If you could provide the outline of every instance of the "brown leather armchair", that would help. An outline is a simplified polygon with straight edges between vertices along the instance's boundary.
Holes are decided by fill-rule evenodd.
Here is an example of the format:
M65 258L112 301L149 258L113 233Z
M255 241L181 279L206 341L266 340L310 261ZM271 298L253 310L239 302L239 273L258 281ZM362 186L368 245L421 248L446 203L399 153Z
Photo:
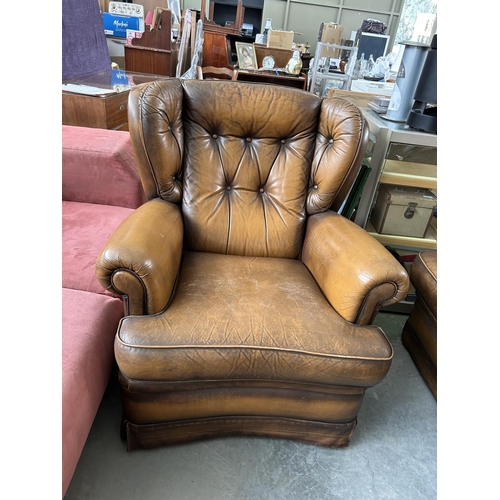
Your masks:
M410 278L394 257L363 229L336 213L346 196L360 166L368 135L367 125L356 105L339 98L320 99L313 94L291 88L229 81L172 79L134 87L129 98L129 126L147 200L115 231L97 261L96 273L101 285L123 295L130 315L121 320L114 344L122 389L123 429L130 450L235 434L281 437L332 447L348 446L366 389L380 382L389 371L394 349L381 329L370 324L382 305L395 303L405 296Z

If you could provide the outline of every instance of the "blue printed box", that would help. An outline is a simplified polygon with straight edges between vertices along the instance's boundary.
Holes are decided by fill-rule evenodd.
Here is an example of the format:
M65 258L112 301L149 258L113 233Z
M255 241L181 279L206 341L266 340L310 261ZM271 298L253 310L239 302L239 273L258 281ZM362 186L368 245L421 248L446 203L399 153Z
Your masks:
M103 12L102 15L103 19L104 31L106 35L116 36L126 38L127 29L132 30L139 30L139 18L135 17L121 16L114 15L109 13Z

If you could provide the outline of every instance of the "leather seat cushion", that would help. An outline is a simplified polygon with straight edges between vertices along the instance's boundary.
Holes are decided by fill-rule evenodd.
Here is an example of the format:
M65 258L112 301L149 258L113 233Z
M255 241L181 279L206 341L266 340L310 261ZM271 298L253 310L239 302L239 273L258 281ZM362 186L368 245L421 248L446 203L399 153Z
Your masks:
M153 316L130 316L123 319L115 343L115 354L121 373L128 378L140 381L255 380L272 380L360 387L369 387L381 381L389 370L393 353L392 347L381 329L375 326L360 326L349 323L342 319L329 304L306 267L298 260L275 258L255 258L186 251L183 256L177 289L172 302L164 312Z

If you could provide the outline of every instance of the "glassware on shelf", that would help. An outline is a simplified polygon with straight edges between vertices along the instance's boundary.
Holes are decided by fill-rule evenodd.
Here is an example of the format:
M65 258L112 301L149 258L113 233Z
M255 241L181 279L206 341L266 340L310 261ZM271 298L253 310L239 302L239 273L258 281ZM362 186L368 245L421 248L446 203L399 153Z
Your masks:
M368 61L366 63L365 73L364 76L370 77L373 70L375 66L375 62L373 58L373 54L370 54Z
M359 79L363 78L363 70L365 65L364 54L365 53L362 53L360 58L356 60L353 70L352 75L352 79Z
M360 74L359 78L363 79L366 74L366 71L367 61L364 56L364 53L362 53L360 60Z

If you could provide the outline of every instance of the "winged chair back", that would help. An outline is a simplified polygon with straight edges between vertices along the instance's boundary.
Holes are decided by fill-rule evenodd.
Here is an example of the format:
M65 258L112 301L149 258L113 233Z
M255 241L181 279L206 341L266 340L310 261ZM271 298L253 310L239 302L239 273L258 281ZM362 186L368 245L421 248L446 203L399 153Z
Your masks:
M321 99L312 94L292 88L227 81L209 81L173 79L135 87L130 93L129 112L130 130L144 186L148 199L159 198L182 206L186 250L247 256L297 258L301 251L307 216L340 207L357 175L367 143L368 128L358 108L345 100L337 98Z

